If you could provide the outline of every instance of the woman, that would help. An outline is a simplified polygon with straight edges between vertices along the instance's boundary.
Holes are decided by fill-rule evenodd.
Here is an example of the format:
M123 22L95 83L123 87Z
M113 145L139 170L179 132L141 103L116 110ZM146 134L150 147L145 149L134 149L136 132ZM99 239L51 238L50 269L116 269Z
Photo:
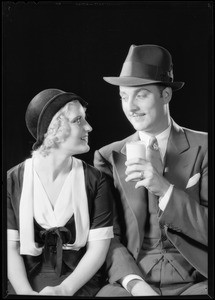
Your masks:
M89 151L88 140L88 134L92 129L86 120L85 112L87 103L77 95L56 89L47 89L36 95L29 104L26 113L26 123L30 132L36 140L31 157L8 171L8 269L8 279L16 294L41 295L61 295L94 296L101 287L102 283L102 269L113 233L112 222L112 197L107 180L102 173L93 167L73 156Z

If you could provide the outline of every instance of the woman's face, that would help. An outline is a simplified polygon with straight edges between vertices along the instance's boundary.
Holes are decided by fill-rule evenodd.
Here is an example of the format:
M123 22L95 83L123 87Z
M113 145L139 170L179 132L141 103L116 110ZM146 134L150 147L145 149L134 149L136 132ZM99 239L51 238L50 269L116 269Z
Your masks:
M67 114L69 129L69 133L68 135L63 142L61 142L59 146L59 150L64 151L66 154L71 155L79 154L87 152L91 149L90 148L88 144L88 135L91 130L92 132L92 128L86 120L86 113L85 115L86 108L85 108L81 105L79 101L73 101L70 106L69 112Z

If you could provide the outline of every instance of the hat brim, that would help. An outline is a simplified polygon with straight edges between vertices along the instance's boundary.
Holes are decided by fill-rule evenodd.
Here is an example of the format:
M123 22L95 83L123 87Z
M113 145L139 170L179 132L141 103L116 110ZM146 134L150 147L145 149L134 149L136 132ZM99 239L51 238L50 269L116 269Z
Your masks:
M103 77L104 80L109 83L113 85L120 86L124 86L128 87L145 85L154 84L163 84L163 85L171 87L174 91L181 89L184 85L184 82L168 82L158 81L147 79L140 78L136 77Z

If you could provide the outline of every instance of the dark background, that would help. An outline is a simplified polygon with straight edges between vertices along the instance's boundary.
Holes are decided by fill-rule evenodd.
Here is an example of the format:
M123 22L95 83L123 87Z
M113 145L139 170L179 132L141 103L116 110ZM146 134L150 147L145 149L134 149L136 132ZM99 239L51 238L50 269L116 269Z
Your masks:
M3 7L3 135L4 164L7 170L29 156L34 141L25 125L25 111L30 100L40 91L47 88L57 88L79 94L89 103L88 114L88 119L94 130L90 135L91 152L80 156L92 165L94 151L107 143L123 138L132 133L133 129L124 116L122 111L118 94L118 87L106 83L101 77L106 76L118 76L131 44L158 44L168 49L172 55L174 67L174 76L176 81L186 81L183 89L174 93L170 106L171 114L175 121L181 125L197 130L206 131L210 130L210 122L212 91L212 1L116 1L112 2L76 1L62 2L64 1L22 2L15 3L4 1Z
M57 88L67 91L76 93L89 102L88 119L94 129L90 136L91 151L79 157L92 164L94 151L106 144L123 138L133 133L133 129L124 116L121 107L118 94L118 87L106 83L101 77L105 76L118 76L131 44L157 44L168 49L172 55L173 59L175 81L184 81L185 85L182 89L174 93L170 106L171 115L176 122L183 126L198 130L209 132L209 177L211 184L208 189L212 200L214 199L214 170L212 166L214 161L213 132L214 119L213 78L213 1L89 1L67 1L19 2L3 1L2 6L2 113L2 126L3 172L29 157L34 140L25 126L25 113L28 103L40 91L47 88ZM209 283L213 295L214 293L214 241L212 237L214 230L213 201L209 201L209 217L212 223L209 227L209 246L210 252ZM6 274L6 259L2 261L3 274ZM6 230L3 231L4 245L6 244ZM6 228L6 218L3 218L2 228ZM6 186L6 176L3 176L3 186ZM3 199L6 199L6 189L3 189ZM6 275L3 283L6 287Z

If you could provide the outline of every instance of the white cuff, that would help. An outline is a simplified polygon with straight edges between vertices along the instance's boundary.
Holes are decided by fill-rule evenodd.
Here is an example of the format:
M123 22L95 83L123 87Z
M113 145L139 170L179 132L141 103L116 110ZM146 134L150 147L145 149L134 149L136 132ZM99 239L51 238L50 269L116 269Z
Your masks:
M170 186L167 191L163 197L160 197L159 202L159 208L163 211L164 211L168 203L173 190L174 185L170 184Z
M13 241L19 241L20 239L18 230L11 229L7 229L7 240L10 241L8 240Z
M143 281L143 280L139 275L131 274L126 276L125 276L121 283L124 288L129 292L127 288L128 283L132 280L135 279L137 279Z
M91 241L100 240L112 238L114 237L113 230L113 226L109 226L109 227L98 228L94 229L90 229L89 232L88 241Z

